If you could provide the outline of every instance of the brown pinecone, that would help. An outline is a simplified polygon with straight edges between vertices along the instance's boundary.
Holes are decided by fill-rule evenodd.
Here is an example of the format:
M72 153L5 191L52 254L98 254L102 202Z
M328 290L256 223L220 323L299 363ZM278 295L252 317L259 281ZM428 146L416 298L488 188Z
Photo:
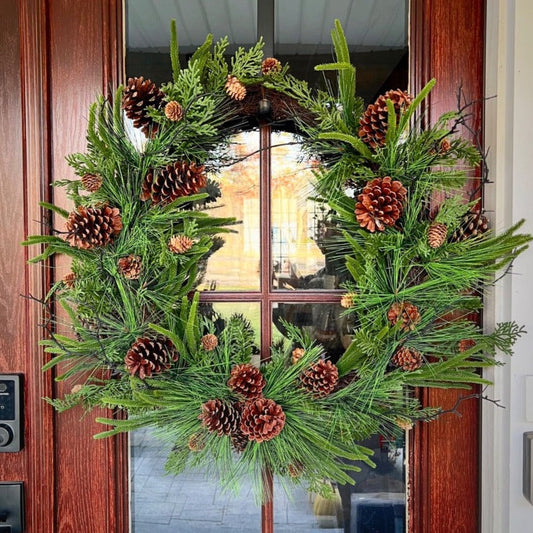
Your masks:
M218 345L218 339L216 335L212 334L205 334L201 339L201 344L205 351L211 351L215 349Z
M238 453L242 453L246 447L249 441L248 436L243 433L240 428L230 434L230 442L233 449Z
M344 308L349 308L353 307L355 299L355 294L353 293L346 293L341 296L340 305Z
M401 368L406 371L412 371L416 370L422 366L423 359L421 354L417 350L410 348L402 347L397 350L392 359L392 363L396 366Z
M218 399L206 401L202 406L202 412L198 418L202 421L202 425L212 432L216 432L219 436L232 434L238 429L241 417L241 410L230 403Z
M207 179L204 173L204 166L192 162L180 161L176 161L173 165L168 165L155 174L153 169L149 170L142 185L142 190L140 198L143 201L150 199L154 204L165 205L181 197L195 194L207 185Z
M301 476L303 474L304 470L304 466L302 463L298 462L292 462L294 463L289 463L287 466L287 471L288 475L292 478L297 478Z
M472 213L465 215L461 224L455 231L452 237L452 241L457 242L461 242L469 238L476 237L486 232L489 228L489 221L484 215L479 212Z
M92 193L98 191L101 186L103 181L101 176L94 174L86 174L81 178L81 182L84 189Z
M385 146L385 139L388 127L388 111L386 102L389 98L393 103L396 114L397 124L402 113L408 108L412 101L411 95L399 89L389 91L383 95L379 96L375 103L368 106L360 121L359 137L369 146L374 149Z
M73 288L75 280L76 280L76 275L72 272L70 272L65 275L62 280L65 286L70 289Z
M248 436L249 440L254 440L258 442L268 441L277 436L282 430L285 424L285 414L281 406L272 400L265 398L258 398L250 401L246 404L242 413L240 428L243 433Z
M240 364L242 365L237 365L232 368L228 382L228 386L237 394L247 399L253 399L261 396L262 391L266 384L265 378L264 377L258 368L251 364Z
M164 109L165 115L169 120L175 122L180 121L183 117L184 112L183 108L179 102L175 101L171 101L166 104Z
M119 209L110 207L106 205L101 207L89 207L79 206L76 211L71 212L66 223L67 239L71 245L81 249L91 249L109 244L118 233L122 230L122 222Z
M168 247L170 251L176 254L181 254L185 253L191 249L194 243L193 239L190 238L184 235L175 235L169 240Z
M125 357L125 362L127 369L131 375L138 374L139 378L142 379L149 377L154 373L159 373L170 368L172 362L178 361L179 355L169 338L162 337L152 338L144 337L136 340L130 348Z
M145 80L143 76L138 77L129 78L122 97L122 106L127 117L133 120L134 127L142 129L143 132L147 137L151 132L153 136L158 131L158 125L147 115L148 107L159 108L164 97L164 93L149 79Z
M318 397L325 397L335 390L339 377L337 367L330 361L326 361L320 360L315 364L301 374L300 380L304 388L315 396Z
M400 329L404 331L413 331L422 319L417 307L409 302L405 301L406 302L394 302L390 307L387 313L387 317L390 323L395 326L400 321L401 325Z
M388 176L384 178L376 178L366 184L361 194L359 194L355 209L356 218L360 225L373 233L376 229L383 232L387 226L393 226L402 214L403 204L406 198L407 191L400 181L394 180Z
M352 383L358 380L359 378L356 372L352 371L348 373L339 378L334 390L335 392L342 389L346 387Z
M193 452L199 452L203 450L205 446L205 439L204 435L197 433L190 435L188 442L188 448Z
M265 76L272 74L278 73L282 70L281 62L277 59L272 57L268 57L263 60L261 67L261 73Z
M228 75L225 85L226 92L229 97L237 101L241 101L245 98L246 94L246 88L242 82L235 76L231 75Z
M117 265L119 273L127 279L133 280L137 280L140 276L142 266L141 257L131 254L129 256L123 257L118 260Z
M408 431L412 429L414 425L412 420L408 418L402 417L396 417L394 421L399 428L405 431Z
M451 149L451 145L450 141L446 138L445 138L440 141L439 146L439 154L442 155L447 153Z
M427 237L428 243L430 247L435 249L440 247L445 242L447 235L447 225L440 223L432 223L428 228L427 233Z
M305 354L305 350L300 347L296 348L292 350L292 355L291 360L292 364L296 364L303 356Z
M458 346L459 352L463 353L469 350L475 346L476 346L476 342L472 339L461 339L463 340L459 341Z

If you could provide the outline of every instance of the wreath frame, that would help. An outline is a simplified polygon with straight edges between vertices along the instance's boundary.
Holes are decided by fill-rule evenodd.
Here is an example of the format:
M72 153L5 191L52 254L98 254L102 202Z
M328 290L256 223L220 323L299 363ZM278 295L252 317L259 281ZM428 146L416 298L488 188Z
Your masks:
M247 50L239 49L228 63L224 57L227 38L214 43L211 35L181 69L174 21L171 25L171 57L173 80L159 88L144 78L133 78L109 100L101 98L89 109L87 154L73 154L66 159L79 179L58 181L76 207L71 213L50 202L41 205L65 220L66 231L50 228L50 234L31 236L23 244L45 246L31 262L46 261L56 253L72 257L72 273L53 285L43 304L55 297L69 317L76 339L56 332L61 319L53 312L42 344L51 357L43 369L59 368L56 379L73 381L70 395L48 401L60 411L79 405L91 411L96 405L128 410L129 419L97 419L111 428L95 436L100 438L150 425L174 446L166 466L173 475L190 466L210 467L226 488L237 488L240 477L251 475L258 503L270 500L263 479L265 468L287 485L304 483L313 491L327 495L332 488L324 479L353 484L350 472L360 460L372 466L371 451L355 442L377 433L396 436L414 423L433 420L443 412L440 408L425 408L405 392L414 387L464 387L489 383L478 374L481 368L497 364L497 351L509 354L523 329L514 322L500 324L488 334L469 318L482 309L481 291L527 247L531 236L518 233L522 221L496 237L487 229L478 198L463 202L459 188L482 159L478 149L460 137L459 130L467 117L464 109L444 114L432 127L423 128L416 114L435 83L432 79L415 98L395 90L365 109L355 93L355 73L339 21L331 32L336 62L315 68L337 72L338 92L314 92L273 58L262 59L262 41ZM285 324L290 343L272 348L272 359L255 370L251 363L254 350L253 331L244 317L232 316L220 332L215 322L201 315L199 294L195 290L199 269L220 244L219 235L232 230L233 219L213 217L205 207L218 199L219 189L205 175L226 161L231 134L238 130L247 87L284 94L294 103L291 114L305 138L304 147L323 161L316 177L318 199L329 206L335 236L329 244L337 257L345 260L349 277L341 303L357 324L351 344L335 366L327 358L322 347L292 325ZM146 145L139 151L128 137L124 111L147 136ZM429 210L429 199L437 189L448 196L436 214ZM463 236L474 220L478 233ZM380 136L370 141L364 126ZM386 216L368 208L376 202Z

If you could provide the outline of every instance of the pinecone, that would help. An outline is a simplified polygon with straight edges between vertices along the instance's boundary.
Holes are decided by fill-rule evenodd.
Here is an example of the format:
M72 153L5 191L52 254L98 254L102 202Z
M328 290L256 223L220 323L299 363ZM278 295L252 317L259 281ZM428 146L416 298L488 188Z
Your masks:
M405 301L406 302L394 302L389 309L387 313L387 317L390 323L395 326L400 320L401 324L400 329L404 331L413 331L422 319L417 307L409 302Z
M76 280L76 275L72 272L70 272L65 275L62 280L65 286L70 289L73 288L75 280Z
M465 215L461 224L454 233L452 237L452 241L457 242L461 242L467 239L479 236L487 231L489 227L489 222L487 218L479 212L476 212Z
M402 347L397 350L392 359L392 363L396 366L401 368L406 371L412 371L416 370L422 366L422 356L417 350L410 348Z
M71 245L81 249L91 249L109 244L113 239L122 229L122 222L119 209L110 207L106 205L102 207L89 207L79 206L76 211L71 212L66 223L66 228L68 233L67 239Z
M206 186L207 179L204 173L204 167L193 162L177 161L172 165L168 165L155 174L153 169L149 170L142 185L142 190L140 198L143 201L150 199L154 204L165 205L175 200L180 197L193 195Z
M427 233L427 237L428 243L430 247L435 249L440 247L445 242L447 235L447 225L440 223L432 223L428 228Z
M356 219L362 226L373 233L376 229L383 232L387 226L393 226L402 214L403 204L406 198L407 191L400 181L394 180L388 176L384 178L376 178L366 184L358 198L355 208Z
M320 360L310 368L304 371L300 376L300 380L304 388L318 398L328 396L335 388L339 379L337 367L330 361L326 361Z
M216 335L212 334L205 334L201 339L201 344L205 351L211 351L215 349L218 345L218 339Z
M151 131L152 136L158 131L158 125L147 115L148 107L159 108L164 97L164 93L149 79L145 80L141 77L128 78L128 83L124 90L122 98L122 106L127 117L133 120L134 127L142 129L143 133L148 137Z
M179 354L169 338L162 337L152 338L144 337L136 340L130 348L125 358L125 362L127 369L131 375L138 374L139 378L142 379L149 377L154 373L159 373L170 368L172 363L178 360Z
M238 429L241 417L241 412L239 408L236 408L231 404L219 399L206 401L202 406L202 412L198 418L202 421L202 425L212 432L216 432L219 436L232 434Z
M183 117L184 112L183 108L179 102L175 101L170 101L165 105L164 112L166 117L171 121L175 122L180 121Z
M101 186L103 181L101 176L94 174L86 174L81 178L81 182L84 189L92 193L93 193L99 190Z
M303 474L304 470L304 466L302 463L298 462L292 462L287 465L287 471L288 475L292 478L297 478L301 476Z
M439 145L439 149L438 154L443 155L450 151L451 147L451 145L450 141L446 138L445 138L440 141Z
M188 448L193 452L199 452L203 450L205 446L205 439L204 435L197 433L190 435L188 442Z
M250 364L240 364L242 365L237 365L232 368L228 382L228 386L237 394L247 399L253 399L261 396L262 391L266 384L265 378L264 377L258 368Z
M175 235L169 240L168 247L170 251L176 254L183 254L190 250L195 242L190 238L184 235Z
M141 257L131 254L129 256L123 257L119 259L117 263L118 271L123 276L127 279L133 280L137 280L140 276L142 266Z
M359 137L369 146L374 149L385 146L385 139L388 127L388 118L387 99L392 100L396 114L397 124L402 113L408 108L412 101L411 95L399 89L389 91L383 95L379 96L375 103L368 106L360 121Z
M281 406L272 400L265 398L258 398L247 403L242 413L240 428L243 433L248 436L249 440L254 440L258 443L271 440L281 432L285 424L285 414Z
M344 308L350 308L354 306L355 298L355 294L353 293L346 293L341 296L340 305Z
M303 356L305 354L305 350L300 347L296 348L292 350L292 355L291 360L292 364L296 364Z
M355 371L352 371L348 373L339 378L339 379L335 387L334 392L335 392L344 388L351 384L359 379L359 377Z
M230 434L230 442L233 449L238 453L242 453L246 447L249 441L248 436L243 433L239 427L236 431Z
M463 340L459 341L458 346L459 352L463 353L469 350L475 346L476 346L476 342L472 339L461 339Z
M278 73L282 70L281 62L277 59L272 57L268 57L263 60L261 67L261 73L265 76L272 74Z
M246 94L246 88L242 82L235 76L231 75L228 75L225 85L226 92L229 97L237 101L241 101L245 98Z
M396 417L394 421L399 428L405 431L408 431L412 429L414 425L412 421L408 418L402 417Z

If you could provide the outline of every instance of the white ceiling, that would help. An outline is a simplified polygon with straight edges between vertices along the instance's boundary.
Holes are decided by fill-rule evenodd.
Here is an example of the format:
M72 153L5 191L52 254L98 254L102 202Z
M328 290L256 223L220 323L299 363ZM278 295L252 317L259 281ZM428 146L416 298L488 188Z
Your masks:
M335 18L341 20L351 51L405 48L407 39L406 20L406 0L276 0L275 29L276 53L281 54L287 53L296 54L327 52L331 50L330 32ZM127 16L127 45L130 50L160 51L168 50L170 19L175 18L177 22L180 51L189 53L204 41L206 34L212 33L216 39L227 35L231 43L246 45L256 42L257 24L257 0L126 0Z

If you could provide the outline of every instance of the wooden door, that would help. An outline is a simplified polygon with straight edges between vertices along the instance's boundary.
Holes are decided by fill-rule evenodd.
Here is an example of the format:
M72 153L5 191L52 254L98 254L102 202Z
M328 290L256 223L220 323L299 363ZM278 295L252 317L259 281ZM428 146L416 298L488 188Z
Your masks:
M83 418L77 409L57 416L41 397L65 392L65 386L54 385L51 374L40 371L44 358L37 344L43 330L39 326L45 319L41 308L20 294L41 298L55 275L54 268L26 267L29 252L18 245L26 235L41 232L39 200L51 198L50 181L70 177L63 156L83 149L88 105L101 93L113 88L121 79L123 6L120 0L3 0L0 27L1 132L0 269L3 290L0 295L0 373L22 373L25 377L25 448L19 453L0 453L0 481L23 481L26 487L26 533L125 533L129 530L127 448L125 439L91 440L96 430L92 415ZM479 411L477 400L461 403L462 418L449 415L436 422L418 427L410 437L410 533L476 532L479 527ZM411 0L411 86L414 93L432 76L439 81L431 96L430 118L456 106L455 94L460 85L469 101L483 97L484 0ZM453 407L460 393L453 391L420 391L425 404ZM480 129L482 105L473 106L474 130Z

